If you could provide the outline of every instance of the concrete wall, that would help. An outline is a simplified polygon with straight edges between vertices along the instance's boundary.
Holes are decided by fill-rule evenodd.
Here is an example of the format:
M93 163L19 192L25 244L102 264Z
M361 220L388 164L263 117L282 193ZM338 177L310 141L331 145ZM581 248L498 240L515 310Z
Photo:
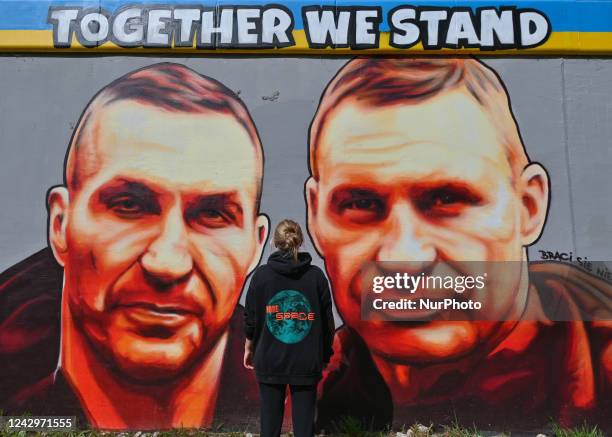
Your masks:
M104 274L120 276L111 266L129 246L130 231L113 236L112 254L93 265L75 261L75 244L86 254L88 242L100 252L107 221L101 220L78 240L68 229L65 264L74 277L63 285L75 289L73 306L91 301L91 311L77 314L60 297L62 269L48 250L24 263L24 259L47 247L48 227L67 219L71 206L49 219L46 203L47 189L62 183L67 145L89 100L105 85L131 71L160 62L178 63L223 83L245 103L257 127L265 155L261 211L269 217L272 228L281 218L293 218L320 239L322 259L308 237L304 246L319 267L327 267L336 304L340 293L346 293L343 259L359 262L341 247L349 242L325 233L320 220L308 227L305 182L308 178L308 129L325 86L350 58L154 57L5 57L0 58L0 96L1 168L0 265L4 271L0 299L0 367L11 377L0 383L0 408L6 411L78 415L95 426L117 428L160 428L182 424L210 426L223 422L228 429L257 431L258 393L253 373L242 368L241 308L229 322L231 311L216 319L216 337L203 334L202 347L176 366L142 358L139 365L155 369L147 376L116 360L130 352L115 350L105 342L119 341L103 329L105 312L82 287L111 287ZM318 418L319 428L330 429L334 420L350 414L376 426L410 424L416 420L444 423L453 420L453 410L461 422L500 429L538 428L553 418L572 425L586 417L610 427L610 419L601 413L610 407L612 372L609 322L565 323L523 322L492 340L493 334L478 330L463 351L454 353L451 347L393 358L394 343L417 341L394 330L386 331L386 350L368 342L368 326L339 329L335 354L322 384ZM609 305L611 277L604 262L612 258L611 192L610 188L612 89L612 64L605 59L520 58L488 58L482 62L496 72L506 88L529 160L542 164L550 181L550 202L539 206L545 221L541 235L528 249L530 261L565 261L591 276L572 288L560 272L531 282L549 288L557 280L574 306L574 295L599 289ZM222 293L233 293L233 303L244 304L248 270L247 254L256 261L261 247L263 263L272 248L252 235L240 245L244 257L235 262L245 264L230 276L220 262L216 277ZM202 178L228 178L219 164L206 159L221 154L218 149L200 157L189 155L174 160L178 173L198 168L192 160L202 159ZM429 335L427 342L444 344L447 331L422 324L416 329ZM230 144L226 145L237 165L225 172L248 173L249 164ZM149 164L144 155L126 154L135 160L127 168L163 168L165 160ZM473 222L470 231L475 241L494 240L495 234ZM200 384L192 385L195 369L209 355L216 370L198 373ZM177 412L187 393L208 401L194 402L184 417ZM120 128L124 134L140 135L137 114ZM233 335L214 357L211 351L228 326ZM72 362L62 364L63 381L50 377L61 362L72 356ZM334 307L336 324L341 327L347 307ZM457 107L449 107L432 126L441 126ZM81 320L95 313L101 318L89 328ZM468 152L463 164L466 174L474 171ZM81 332L82 340L66 341L67 332ZM79 366L93 368L93 373L79 379ZM208 133L193 131L190 136L205 142ZM221 245L233 236L224 234L214 243ZM177 381L190 387L177 395ZM94 381L112 380L107 390ZM470 337L467 331L453 331L451 335ZM70 190L70 204L76 203L76 191ZM360 232L365 236L374 228L365 226ZM492 115L493 120L505 117L501 111ZM526 213L517 205L514 217ZM125 247L116 241L126 237ZM92 353L79 353L81 346ZM474 129L474 144L480 134ZM75 320L64 320L69 312Z

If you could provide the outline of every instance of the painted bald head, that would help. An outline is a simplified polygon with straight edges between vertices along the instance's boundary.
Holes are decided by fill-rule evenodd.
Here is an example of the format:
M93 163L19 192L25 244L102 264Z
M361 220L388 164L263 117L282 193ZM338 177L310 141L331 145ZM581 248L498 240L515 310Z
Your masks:
M169 382L189 377L219 342L236 308L245 279L258 263L268 234L268 218L259 212L263 167L263 152L255 126L245 106L233 92L218 82L177 64L162 63L127 74L101 90L88 105L72 138L65 170L65 186L51 188L49 195L49 242L57 261L64 267L62 329L75 330L66 338L87 337L84 348L90 345L124 377L140 380ZM69 357L74 350L66 344L65 361L77 363L71 373L78 376L80 363Z
M175 114L205 115L209 114L226 115L234 118L247 133L252 142L257 163L256 180L257 205L260 201L263 170L263 152L261 142L255 125L246 107L237 94L218 81L198 73L180 64L168 63L158 63L129 73L108 85L97 93L87 106L81 117L75 130L68 150L64 177L66 186L72 191L78 190L85 179L96 173L100 165L100 157L98 153L98 146L93 139L96 130L103 128L97 121L97 115L105 109L122 102L134 103L139 106ZM201 135L205 137L207 133L202 130Z
M496 128L514 175L518 174L529 161L514 118L507 93L500 79L493 70L475 59L467 58L396 58L364 57L352 60L343 67L325 89L315 116L311 124L309 137L310 151L310 170L314 178L318 180L318 150L322 133L334 109L346 100L351 100L365 107L376 108L403 105L417 105L454 90L465 90L485 111Z

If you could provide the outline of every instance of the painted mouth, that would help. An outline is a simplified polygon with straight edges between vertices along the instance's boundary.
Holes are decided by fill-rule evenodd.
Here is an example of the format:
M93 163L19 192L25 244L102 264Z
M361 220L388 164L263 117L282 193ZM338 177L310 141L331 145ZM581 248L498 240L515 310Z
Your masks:
M129 303L117 307L125 316L129 320L134 323L141 326L161 326L167 328L173 328L178 327L186 323L192 318L198 316L193 310L183 307L171 305L164 305L149 303Z

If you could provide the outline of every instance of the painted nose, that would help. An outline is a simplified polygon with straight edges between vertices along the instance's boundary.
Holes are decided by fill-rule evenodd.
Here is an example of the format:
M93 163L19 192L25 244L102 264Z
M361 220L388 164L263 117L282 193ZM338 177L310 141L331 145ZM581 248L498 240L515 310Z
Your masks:
M415 262L414 267L418 267L417 264L423 263L424 266L434 261L436 256L436 251L434 245L427 237L424 226L416 213L408 203L402 202L394 206L390 213L389 220L389 231L383 240L378 253L377 262L390 261Z
M193 268L193 260L189 252L187 233L181 212L178 207L167 213L159 234L149 246L141 259L141 264L146 273L157 280L166 283L175 282L187 277Z

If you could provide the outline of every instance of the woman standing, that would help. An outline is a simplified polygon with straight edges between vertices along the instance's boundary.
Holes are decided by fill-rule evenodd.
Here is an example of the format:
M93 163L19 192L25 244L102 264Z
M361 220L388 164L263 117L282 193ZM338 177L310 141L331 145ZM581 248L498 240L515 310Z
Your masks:
M289 385L291 394L293 429L295 437L312 437L314 433L314 422L317 384L332 354L332 344L335 327L333 318L331 297L327 280L321 269L312 265L310 254L298 251L304 240L300 226L292 220L283 220L276 226L272 243L278 250L270 255L267 264L260 266L252 276L245 303L245 332L246 338L244 360L245 367L255 370L261 393L261 437L278 437L281 432L286 386Z

